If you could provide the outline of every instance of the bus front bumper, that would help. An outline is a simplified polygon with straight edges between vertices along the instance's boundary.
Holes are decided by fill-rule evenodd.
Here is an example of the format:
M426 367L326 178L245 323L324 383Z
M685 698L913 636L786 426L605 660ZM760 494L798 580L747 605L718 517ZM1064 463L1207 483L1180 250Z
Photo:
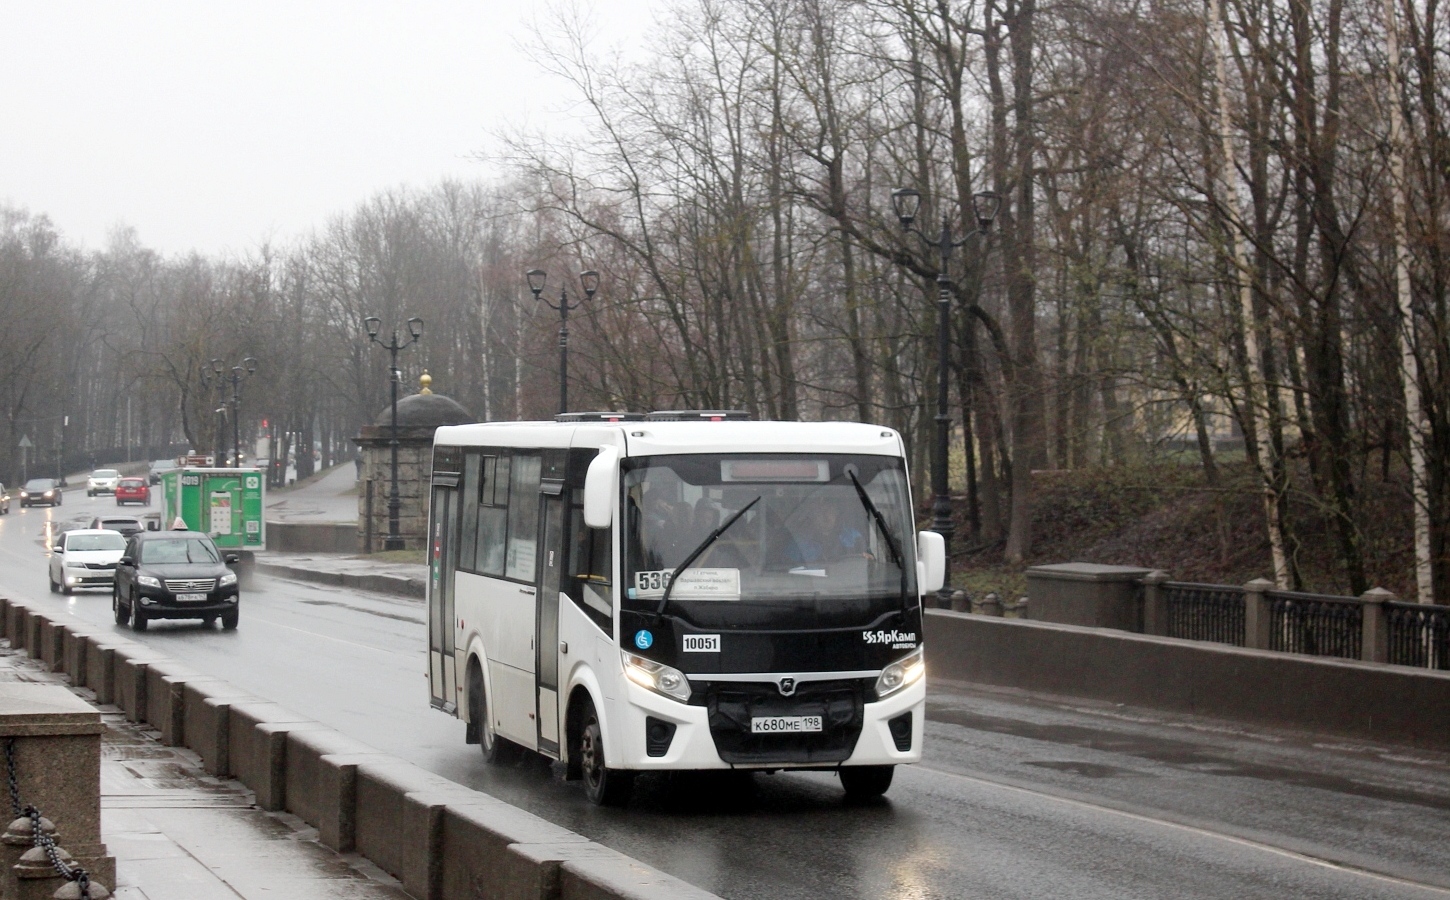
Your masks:
M800 687L801 701L792 704L789 698L766 698L754 683L744 693L733 690L737 685L719 685L718 695L704 705L687 705L628 682L624 698L610 703L609 741L614 745L611 766L637 770L726 769L833 769L842 766L910 764L921 761L924 731L925 683L923 679L884 699L871 702L860 701L848 712L843 702L812 697L808 681ZM822 733L751 735L749 722L755 712L771 716L825 714Z

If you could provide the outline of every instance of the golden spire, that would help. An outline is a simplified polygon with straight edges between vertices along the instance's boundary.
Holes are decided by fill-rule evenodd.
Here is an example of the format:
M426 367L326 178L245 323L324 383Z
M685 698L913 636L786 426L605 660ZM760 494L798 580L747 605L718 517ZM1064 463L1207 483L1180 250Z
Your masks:
M431 388L432 379L425 368L419 379L420 387L419 393L426 395L432 393Z

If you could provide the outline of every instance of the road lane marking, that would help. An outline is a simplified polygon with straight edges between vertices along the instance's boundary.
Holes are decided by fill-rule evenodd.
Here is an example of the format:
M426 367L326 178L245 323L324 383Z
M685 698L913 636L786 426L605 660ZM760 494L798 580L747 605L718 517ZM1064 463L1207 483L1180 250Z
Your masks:
M1450 888L1374 871L1350 864L1326 859L1226 833L1078 799L1063 796L999 781L968 775L924 764L918 764L906 769L922 769L981 786L1024 795L1086 810L1108 813L1125 819L1152 825L1162 826L1197 836L1205 837L1323 868L1402 886L1428 890L1450 897Z

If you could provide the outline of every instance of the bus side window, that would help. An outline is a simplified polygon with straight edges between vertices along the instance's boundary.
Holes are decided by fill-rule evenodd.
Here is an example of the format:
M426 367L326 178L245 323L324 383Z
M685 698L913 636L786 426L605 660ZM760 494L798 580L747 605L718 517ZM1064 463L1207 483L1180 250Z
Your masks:
M477 517L476 540L473 568L479 574L497 577L503 577L506 552L509 457L485 456L481 461L477 495Z
M571 601L608 635L612 627L613 577L611 554L612 544L612 529L591 529L584 525L582 506L582 491L576 489L571 507L570 531L572 542L566 591Z
M541 480L541 456L535 453L514 455L509 486L508 529L505 577L531 583L536 579L539 512L539 492Z
M481 477L481 456L475 452L470 452L465 459L464 472L459 494L462 509L460 531L460 541L456 567L466 571L473 570L476 553L477 524L479 505L479 485Z

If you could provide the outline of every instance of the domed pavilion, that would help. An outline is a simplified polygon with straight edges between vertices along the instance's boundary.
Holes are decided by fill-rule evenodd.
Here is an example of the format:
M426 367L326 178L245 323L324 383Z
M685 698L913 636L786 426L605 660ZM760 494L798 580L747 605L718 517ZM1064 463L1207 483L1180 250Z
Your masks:
M399 531L406 549L425 548L434 433L439 426L470 423L476 420L461 404L446 396L431 391L432 377L425 371L419 379L420 391L397 400ZM382 410L372 424L365 425L354 441L360 448L359 523L363 551L369 553L383 549L389 530L388 504L391 488L391 467L392 409L390 404Z

